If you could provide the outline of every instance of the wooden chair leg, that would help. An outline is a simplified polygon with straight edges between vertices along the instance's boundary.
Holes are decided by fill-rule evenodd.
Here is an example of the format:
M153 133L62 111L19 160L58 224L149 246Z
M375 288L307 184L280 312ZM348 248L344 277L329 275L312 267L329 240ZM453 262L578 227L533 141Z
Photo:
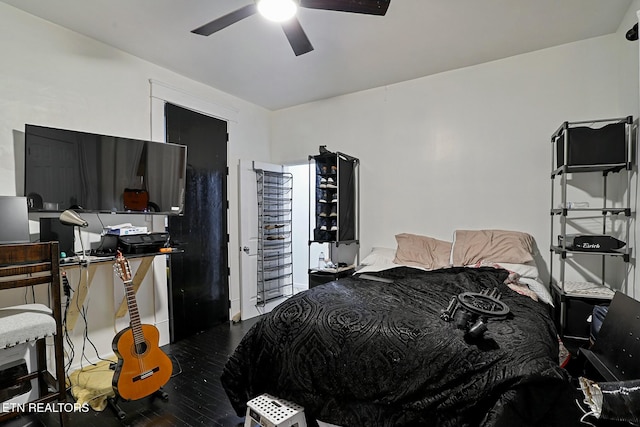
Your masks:
M48 383L46 380L47 365L46 354L46 344L45 339L40 339L35 343L36 359L36 369L38 373L38 396L41 397L47 394L48 388Z

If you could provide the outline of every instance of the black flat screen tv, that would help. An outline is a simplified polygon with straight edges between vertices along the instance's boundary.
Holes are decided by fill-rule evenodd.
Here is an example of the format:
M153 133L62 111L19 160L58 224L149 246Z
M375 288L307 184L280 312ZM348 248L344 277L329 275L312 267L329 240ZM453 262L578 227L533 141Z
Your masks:
M25 129L25 193L30 211L57 212L72 209L84 212L181 214L184 209L184 197L187 161L187 147L179 144L155 142L26 124Z

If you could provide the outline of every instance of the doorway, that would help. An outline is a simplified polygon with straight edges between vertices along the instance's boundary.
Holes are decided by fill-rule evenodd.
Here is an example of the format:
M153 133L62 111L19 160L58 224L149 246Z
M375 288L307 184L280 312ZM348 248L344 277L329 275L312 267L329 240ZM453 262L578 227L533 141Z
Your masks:
M184 216L168 216L168 229L173 243L185 252L170 255L169 299L170 341L174 342L229 320L229 288L227 203L227 122L166 102L165 109L166 141L187 146L187 167L185 189L185 203Z
M315 219L310 213L309 197L312 189L310 181L310 166L308 162L285 165L285 170L293 175L293 212L292 216L293 228L293 245L294 267L293 271L294 293L308 289L309 250L314 248L310 248L309 241L311 237L310 230L310 221ZM312 259L317 259L317 255L314 250Z
M309 229L310 219L309 197L311 189L309 162L299 162L286 165L280 165L241 159L238 166L240 203L239 210L240 270L240 319L245 320L267 313L284 301L287 297L276 299L263 304L257 304L258 232L258 205L257 200L256 169L277 172L290 173L293 177L292 196L292 226L291 230L292 236L293 289L292 294L308 289L309 245L310 233ZM312 247L312 257L317 260L319 251Z

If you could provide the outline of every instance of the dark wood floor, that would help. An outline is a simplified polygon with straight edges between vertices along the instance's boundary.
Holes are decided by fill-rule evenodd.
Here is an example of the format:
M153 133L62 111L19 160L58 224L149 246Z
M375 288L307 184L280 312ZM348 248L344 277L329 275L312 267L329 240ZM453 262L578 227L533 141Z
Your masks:
M234 427L243 425L245 419L236 415L229 402L219 380L225 362L246 332L257 320L257 318L235 324L226 323L199 334L161 348L174 362L174 375L164 389L170 397L166 401L159 398L148 398L137 401L121 402L120 406L127 414L125 421L120 421L109 407L102 412L74 413L69 415L69 425L83 427L87 426L98 427L129 426L133 427L152 426L193 426ZM40 414L36 416L24 415L5 422L2 427L44 426L49 427L60 427L59 416L51 414Z

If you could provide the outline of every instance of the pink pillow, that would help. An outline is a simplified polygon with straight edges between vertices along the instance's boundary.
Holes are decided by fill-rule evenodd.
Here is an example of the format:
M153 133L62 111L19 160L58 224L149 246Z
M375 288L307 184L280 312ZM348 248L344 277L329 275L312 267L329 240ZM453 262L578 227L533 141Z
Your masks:
M397 248L395 258L393 262L397 264L420 267L430 270L449 266L450 255L452 243L425 236L403 233L395 236L397 243Z
M499 230L455 230L451 256L451 263L456 266L463 266L477 263L482 261L501 262L519 264L524 264L533 261L533 247L534 241L532 236L523 232Z

